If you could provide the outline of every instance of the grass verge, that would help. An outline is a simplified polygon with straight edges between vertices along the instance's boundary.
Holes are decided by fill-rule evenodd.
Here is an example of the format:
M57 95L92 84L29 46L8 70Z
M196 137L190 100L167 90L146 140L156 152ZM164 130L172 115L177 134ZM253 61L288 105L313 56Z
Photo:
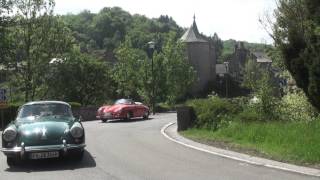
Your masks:
M229 125L225 127L222 127L215 131L204 129L190 129L180 133L185 137L204 143L213 145L217 145L224 148L247 153L272 159L284 162L294 163L295 164L309 166L316 168L320 168L320 120L308 122L270 122L266 123L262 122L248 122L234 121Z

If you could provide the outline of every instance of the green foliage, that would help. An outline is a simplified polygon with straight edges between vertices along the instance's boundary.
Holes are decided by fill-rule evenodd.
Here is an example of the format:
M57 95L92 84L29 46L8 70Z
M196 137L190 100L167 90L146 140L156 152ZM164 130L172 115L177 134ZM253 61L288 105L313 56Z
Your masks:
M237 43L237 41L232 39L227 40L223 41L223 47L224 47L222 52L222 56L225 57L228 55L233 54L235 46ZM271 47L270 45L255 43L244 42L244 46L249 50L253 52L257 51L258 52L264 52Z
M196 113L197 118L196 123L196 127L200 128L204 128L213 130L217 130L224 121L228 121L230 118L228 116L238 112L239 110L237 105L235 104L230 103L227 99L223 99L215 96L213 96L207 99L198 99L192 100L187 102L187 105L192 106L194 109Z
M227 142L227 146L231 149L235 148L237 150L242 149L246 152L254 152L254 155L257 155L257 152L264 157L293 163L306 165L315 164L319 164L320 160L320 134L319 130L320 126L320 122L319 119L309 122L264 122L248 122L232 121L229 126L225 126L216 131L214 131L203 129L191 129L183 132L183 135L195 140L208 142L209 141L218 141Z
M274 75L269 68L263 68L258 65L255 60L250 59L246 61L246 62L244 70L244 79L241 85L252 90L253 92L254 97L258 98L258 102L255 104L255 108L263 118L261 119L271 119L269 120L275 119L277 115L275 109L279 100L275 97L278 95L277 86L276 81L275 83ZM250 114L253 115L255 114Z
M276 21L273 25L273 35L276 45L279 49L284 60L284 63L286 67L292 75L296 82L298 87L300 87L305 93L311 103L320 111L320 85L319 81L320 65L320 35L319 31L320 23L319 19L320 15L319 12L320 2L316 0L279 0L279 4L278 8L275 12Z
M157 112L163 112L174 111L175 109L176 108L166 103L158 103L157 105L156 103L155 110Z
M114 80L118 85L117 93L119 96L123 96L129 98L137 98L139 94L143 96L145 92L147 98L151 96L146 92L150 92L151 87L151 74L149 70L148 60L145 52L139 49L135 49L131 47L131 41L126 41L125 43L120 45L120 46L116 51L116 56L118 61L116 65L114 66L113 70L113 74L112 76ZM149 98L145 100L149 103Z
M172 34L170 39L167 42L163 50L163 59L165 67L163 68L162 72L165 76L166 81L164 87L162 87L166 92L166 101L171 105L177 102L182 99L183 99L190 87L193 83L196 77L195 72L192 66L188 62L185 53L185 49L184 45L180 42L175 42L175 34Z
M276 110L278 101L279 101L275 95L275 87L272 82L271 72L263 72L262 75L261 80L259 80L258 85L259 89L257 90L256 91L256 95L259 100L256 106L262 117L266 118L266 120L271 120L276 119L278 115L277 116Z
M19 90L24 93L24 101L27 101L41 98L43 95L43 84L45 84L45 75L48 69L49 63L52 58L60 58L73 47L73 39L69 30L61 20L59 17L53 17L54 0L48 0L43 1L33 0L22 0L20 1L14 1L13 7L16 13L14 15L15 21L14 26L10 27L10 33L8 36L12 42L13 47L9 63L7 64L15 70L12 73L14 84L18 84Z
M80 108L82 106L81 103L75 102L68 102L72 109L76 108Z
M107 99L113 98L114 95L113 90L114 85L111 76L111 67L105 63L95 59L88 55L81 54L75 50L64 57L66 58L61 60L63 61L51 64L49 72L46 77L47 81L46 98L51 99L55 99L62 100L70 102L78 102L84 105L96 105L101 104Z
M12 20L12 16L11 18L10 13L12 10L12 5L11 1L6 0L2 0L1 2L0 0L0 65L7 65L8 59L10 55L11 50L11 44L9 39L7 35L9 33L8 31L8 27L10 24ZM1 78L0 80L1 82Z
M12 121L16 118L19 107L20 107L24 104L22 103L16 103L14 104L8 104L7 108L1 109L0 110L0 127L3 128ZM3 117L2 119L2 115L3 113Z
M226 99L220 98L216 96L212 96L207 99L199 99L186 102L196 110L198 128L205 128L215 130L228 125L232 122L236 121L245 123L258 122L276 122L274 121L293 122L298 121L305 122L314 121L319 118L319 113L311 105L307 100L307 99L301 91L290 93L279 99L273 96L271 90L266 86L262 86L258 93L258 98L254 101L248 97L241 97Z
M81 52L89 53L110 61L115 61L115 56L114 56L119 45L125 41L131 41L131 47L135 49L147 49L147 42L153 40L157 42L157 47L161 48L164 44L169 32L176 32L181 36L183 29L176 24L176 22L170 17L162 15L158 18L150 19L144 16L136 14L132 15L118 7L109 8L105 7L97 14L84 11L76 15L66 15L62 17L67 23L73 32L76 41L80 44Z
M257 112L257 108L251 106L250 108L250 106L245 108L244 107L243 111L242 111L234 117L234 120L238 120L244 122L250 122L261 121L265 121L265 117L261 115L261 112L260 114L258 110Z
M255 60L254 60L250 58L246 62L243 74L243 79L242 86L243 86L254 91L258 91L259 87L259 83L258 82L261 78L261 74L263 73L263 69L261 69Z
M179 42L176 42L176 34L172 32L166 41L162 51L158 51L154 52L152 59L149 59L143 50L134 48L132 43L129 38L122 44L120 46L116 51L117 62L113 70L113 79L118 85L117 93L120 96L128 97L136 99L141 99L148 104L151 104L151 98L155 96L156 102L168 102L169 104L173 104L184 98L195 77L194 70L187 62L183 45ZM154 86L154 96L153 94L153 85ZM151 67L153 62L153 68Z
M295 92L286 94L282 99L278 110L281 115L282 120L287 121L311 121L316 119L319 115L316 111L316 109L311 105L307 99L307 98L303 92L299 91Z
M215 55L217 58L221 58L220 57L222 54L224 48L223 43L223 41L218 37L217 33L214 33L214 36L209 38L209 42L212 43L213 47L214 46L215 51Z

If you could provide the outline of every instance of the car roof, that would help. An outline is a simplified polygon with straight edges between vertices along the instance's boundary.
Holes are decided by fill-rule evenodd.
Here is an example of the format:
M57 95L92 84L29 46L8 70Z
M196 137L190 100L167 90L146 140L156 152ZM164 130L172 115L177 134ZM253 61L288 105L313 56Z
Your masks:
M62 101L31 101L33 102L29 102L23 105L28 105L43 104L63 104L69 106L71 106L67 103Z

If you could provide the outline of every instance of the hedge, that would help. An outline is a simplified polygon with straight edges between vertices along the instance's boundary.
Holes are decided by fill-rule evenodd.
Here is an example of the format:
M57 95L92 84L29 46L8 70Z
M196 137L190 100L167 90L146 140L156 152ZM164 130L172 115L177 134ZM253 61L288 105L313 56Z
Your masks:
M19 104L9 104L8 107L1 109L0 110L0 126L2 130L7 124L8 124L15 119L16 115L18 110L21 105Z

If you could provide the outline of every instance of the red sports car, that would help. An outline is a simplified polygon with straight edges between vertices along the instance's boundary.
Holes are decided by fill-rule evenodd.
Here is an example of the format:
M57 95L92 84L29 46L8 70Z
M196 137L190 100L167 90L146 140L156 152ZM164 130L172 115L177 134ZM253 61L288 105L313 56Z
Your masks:
M147 119L149 115L149 108L141 103L135 102L130 99L119 99L113 104L115 105L105 105L99 108L97 112L96 118L101 120L105 122L110 119L126 119L128 120L132 118L138 117L142 117L145 119Z

